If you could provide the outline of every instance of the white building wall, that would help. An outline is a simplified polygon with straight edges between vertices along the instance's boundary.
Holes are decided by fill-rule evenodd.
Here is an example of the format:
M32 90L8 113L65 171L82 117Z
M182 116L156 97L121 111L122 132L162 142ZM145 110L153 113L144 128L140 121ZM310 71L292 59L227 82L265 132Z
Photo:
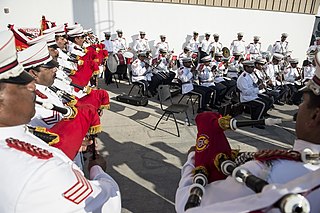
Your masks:
M109 0L44 0L40 1L34 0L23 1L13 0L0 0L0 29L4 29L8 23L12 23L19 27L39 27L41 16L45 15L48 20L54 21L58 24L78 22L82 24L85 28L90 28L94 29L99 38L103 39L103 31L110 31L115 34L115 30L119 28L123 30L128 42L131 44L141 30L145 31L149 40L151 45L157 42L160 34L167 34L167 40L176 53L180 53L187 38L191 37L193 31L198 31L202 39L204 32L220 33L220 40L224 46L229 47L232 40L236 38L236 33L240 31L244 33L244 40L248 43L252 41L254 35L261 35L262 49L265 50L276 41L280 39L281 33L286 32L289 34L288 40L293 53L293 57L298 57L302 61L305 57L306 48L308 48L314 24L315 16L310 15L253 10L207 7L201 6L159 3L137 2ZM3 8L7 6L10 10L10 14L4 14Z

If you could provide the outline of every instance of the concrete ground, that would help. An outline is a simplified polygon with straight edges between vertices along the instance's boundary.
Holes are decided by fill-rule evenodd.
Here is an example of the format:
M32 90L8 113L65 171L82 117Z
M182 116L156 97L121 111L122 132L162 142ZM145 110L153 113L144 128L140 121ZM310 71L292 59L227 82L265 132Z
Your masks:
M101 80L99 87L108 90L111 100L111 106L110 110L105 110L102 119L102 127L103 131L99 136L99 151L106 157L108 166L107 172L116 180L120 187L122 198L123 213L155 213L159 212L164 213L170 213L174 212L175 193L180 177L180 170L186 159L188 149L195 144L197 131L194 120L195 116L192 114L191 105L188 112L191 122L191 126L184 125L185 115L178 115L179 128L181 136L177 137L176 127L173 120L169 119L168 121L162 120L159 125L158 129L154 131L153 128L162 114L159 103L156 98L149 98L149 104L145 107L139 107L119 102L114 99L118 94L127 94L131 87L128 82L122 81L117 89L115 83L106 85ZM233 148L239 148L243 151L254 151L260 149L286 149L291 148L295 137L294 122L287 122L280 126L274 126L268 127L264 130L250 127L245 127L240 130L235 131L227 130L226 134L230 143ZM297 107L288 105L280 106L276 106L270 113L272 117L283 118L291 118L293 114L297 111ZM249 119L248 115L244 114L236 118L240 119ZM173 102L177 102L181 96L179 95L173 98Z

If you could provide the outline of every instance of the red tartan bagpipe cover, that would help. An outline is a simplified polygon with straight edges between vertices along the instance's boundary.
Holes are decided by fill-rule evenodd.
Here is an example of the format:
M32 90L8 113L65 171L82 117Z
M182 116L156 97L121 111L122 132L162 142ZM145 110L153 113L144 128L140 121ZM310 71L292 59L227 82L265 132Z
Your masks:
M52 128L47 130L48 132L58 134L59 136L59 141L51 145L63 151L69 158L73 160L77 153L81 145L83 140L87 134L87 133L92 134L96 134L101 132L100 119L95 108L91 105L82 105L77 107L77 114L74 118L70 119L64 119L57 123Z
M8 27L13 33L14 34L16 49L17 51L21 51L29 47L29 45L27 43L28 39L27 41L26 35L25 37L21 32L17 31L14 27L14 25L10 25L9 23Z
M108 92L106 90L98 89L96 90L91 90L91 92L85 96L79 99L78 100L76 106L80 105L89 104L93 105L94 106L96 110L101 109L109 109L110 104L110 100Z
M108 58L108 52L105 48L105 45L102 43L97 44L95 45L96 49L96 51L98 54L98 58L99 60L98 65L102 65L104 61L104 60Z
M228 141L224 133L224 129L219 126L219 118L223 117L219 113L213 112L204 112L197 115L195 119L198 131L197 136L195 155L195 171L205 171L209 183L218 180L225 179L226 177L220 170L220 166L219 161L226 159L230 159L232 155L232 151Z
M72 80L72 82L78 85L83 87L87 85L88 85L89 82L91 77L96 74L99 73L99 67L97 63L98 60L97 57L98 54L96 53L95 49L89 48L85 55L82 57L80 58L82 59L78 60L83 62L80 64L78 64L78 68L77 72L73 75L69 76ZM75 88L75 91L79 91L79 89Z

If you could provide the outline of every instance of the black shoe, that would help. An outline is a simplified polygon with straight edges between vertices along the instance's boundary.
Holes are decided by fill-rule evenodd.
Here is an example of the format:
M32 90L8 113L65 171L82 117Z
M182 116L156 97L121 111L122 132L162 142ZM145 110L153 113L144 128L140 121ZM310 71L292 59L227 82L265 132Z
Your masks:
M271 115L267 113L266 113L262 116L266 117L270 117Z
M284 103L279 101L275 101L277 102L274 102L274 104L282 106L284 105Z
M265 129L265 126L264 125L260 125L258 124L253 126L259 129Z

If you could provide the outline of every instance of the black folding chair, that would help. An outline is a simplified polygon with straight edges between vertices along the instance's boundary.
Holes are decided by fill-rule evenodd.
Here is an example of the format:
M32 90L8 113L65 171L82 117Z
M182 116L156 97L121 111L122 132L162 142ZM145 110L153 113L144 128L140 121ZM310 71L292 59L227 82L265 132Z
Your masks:
M169 118L171 114L173 118L174 119L177 130L178 135L176 136L180 137L179 128L178 129L178 124L175 117L175 113L185 113L186 117L188 121L188 126L190 126L190 121L187 113L188 105L182 104L174 104L172 101L170 90L170 86L168 85L160 85L158 88L158 92L160 104L161 108L164 112L161 117L158 121L154 128L155 131L157 127L160 122L165 115L167 115L167 121ZM168 107L164 108L164 102L169 99L170 104Z

